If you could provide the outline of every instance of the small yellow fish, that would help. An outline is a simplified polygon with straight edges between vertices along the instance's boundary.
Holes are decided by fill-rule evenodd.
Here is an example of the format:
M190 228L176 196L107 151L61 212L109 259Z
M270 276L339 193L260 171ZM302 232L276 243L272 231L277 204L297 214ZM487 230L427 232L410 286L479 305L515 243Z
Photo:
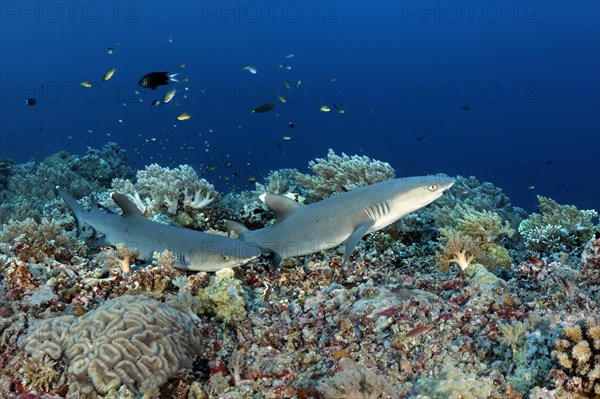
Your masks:
M89 88L93 86L91 82L87 81L83 81L79 84L84 87Z
M107 81L112 78L112 77L116 71L116 68L113 68L106 72L103 78L103 81Z
M323 105L320 109L321 112L330 112L331 110L329 106L325 105Z
M345 110L343 109L339 109L337 110L338 114L344 114L345 112Z
M189 78L184 78L180 80L181 83L185 83L189 81Z
M284 82L284 85L286 89L290 89L291 87L291 86L288 82Z
M527 189L532 190L536 188L534 185L531 185L527 187Z
M165 94L163 98L163 103L165 103L165 104L171 101L174 97L176 93L176 89L172 89Z
M183 121L188 120L192 117L191 116L190 114L183 112L185 113L180 114L177 118L178 120Z
M288 135L282 137L282 139L286 141L288 141L292 139L292 137L290 136L286 136Z
M295 87L298 88L299 88L301 84L301 80L298 80L296 83Z
M185 68L186 66L186 64L182 63L183 64L179 64L178 67L181 68Z
M246 178L247 182L251 183L256 182L256 178L254 176L250 176Z
M286 103L287 101L283 96L279 96L277 97L282 103Z

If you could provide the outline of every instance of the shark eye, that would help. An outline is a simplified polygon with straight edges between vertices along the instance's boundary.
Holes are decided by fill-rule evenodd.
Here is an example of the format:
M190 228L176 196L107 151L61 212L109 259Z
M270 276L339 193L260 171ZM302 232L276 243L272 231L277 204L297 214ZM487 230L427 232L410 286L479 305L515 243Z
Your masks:
M224 255L220 258L224 261L228 261L230 260L230 256Z
M431 185L429 185L428 188L431 192L432 190L432 192L437 190L438 186L439 185L433 184Z

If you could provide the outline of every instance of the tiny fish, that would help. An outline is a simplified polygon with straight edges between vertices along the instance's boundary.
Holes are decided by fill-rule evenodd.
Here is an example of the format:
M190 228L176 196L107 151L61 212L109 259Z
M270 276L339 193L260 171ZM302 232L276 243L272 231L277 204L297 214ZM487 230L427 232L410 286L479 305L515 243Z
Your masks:
M323 112L330 112L331 110L332 109L328 106L326 105L322 105L324 106L321 106L320 111Z
M79 84L82 86L86 88L89 88L93 86L91 82L87 81L83 81Z
M115 49L112 47L107 47L106 49L107 53L112 55L113 54L115 53Z
M528 190L532 190L535 189L535 185L531 185L527 187Z
M257 69L256 66L252 65L246 65L241 68L243 71L247 71L251 73L251 74L255 74L257 73Z
M165 94L163 98L163 103L165 103L165 104L171 101L174 97L177 91L175 90L177 89L172 89Z
M251 183L256 182L256 178L254 176L250 176L246 178L247 182Z
M152 101L151 106L154 107L159 106L161 103L161 101L157 99L156 99Z
M406 338L415 337L417 337L426 333L432 329L434 327L428 326L420 326L413 329L407 333L405 335Z
M188 120L192 117L191 116L190 114L183 112L185 113L180 114L177 118L178 120L183 121Z
M470 109L470 107L465 105L466 106L462 106L461 109L465 111L469 111Z
M301 80L298 80L295 85L296 88L299 88L301 84Z
M289 128L293 128L291 129L295 128L294 122L290 121L288 124Z
M291 87L290 83L286 82L283 83L285 88L288 89L292 88Z
M337 111L338 115L339 113L340 115L345 113L345 110L343 109L338 109Z
M113 68L111 69L105 73L104 78L103 76L103 81L107 81L112 78L112 77L116 71L116 68Z
M36 104L37 102L38 101L34 98L29 98L25 100L25 104L29 106L32 106Z
M280 96L276 97L283 103L285 103L288 101L284 98L286 97Z
M138 83L143 87L149 88L155 90L157 86L167 85L171 82L180 82L176 78L179 73L170 74L166 71L164 72L151 72L143 76L140 79Z
M542 261L534 257L530 256L528 256L528 260L533 264L537 265L541 265L542 263Z
M283 69L290 70L292 69L292 66L287 64L278 64L278 67Z
M292 139L292 138L293 137L286 135L282 137L283 140L288 141Z
M253 113L261 113L269 111L275 108L275 104L271 103L267 103L260 106L251 111Z
M294 54L292 53L288 53L290 54L286 54L284 57L288 59L293 58L294 56Z
M180 68L185 68L186 66L186 64L184 63L182 63L177 66Z

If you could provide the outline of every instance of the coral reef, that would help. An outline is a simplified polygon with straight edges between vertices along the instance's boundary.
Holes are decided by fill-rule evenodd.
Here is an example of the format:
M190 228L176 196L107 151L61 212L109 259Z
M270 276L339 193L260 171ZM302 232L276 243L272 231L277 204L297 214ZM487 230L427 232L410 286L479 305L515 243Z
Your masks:
M561 335L555 342L555 349L552 353L556 356L560 368L565 372L566 376L564 384L560 387L575 396L580 395L583 397L600 397L600 323L598 318L589 316L586 320L581 320L574 324L565 326Z
M313 175L298 173L295 178L301 186L307 190L307 194L313 201L317 201L333 195L371 184L391 179L395 177L395 171L388 163L370 159L365 156L349 156L343 153L340 157L330 148L326 158L319 158L309 162L309 168L313 171Z
M233 270L229 268L225 268L216 272L210 279L208 286L202 290L200 290L196 296L202 302L206 309L213 314L217 320L225 321L240 320L246 317L246 304L241 281L235 278Z
M317 389L324 395L325 399L376 399L385 394L390 394L392 389L386 380L372 370L364 367L359 366L353 361L348 358L343 358L340 362L341 370L337 372L334 376L323 380L318 383Z
M137 171L135 183L124 179L116 179L111 183L114 190L126 196L144 213L148 215L164 212L174 216L181 207L195 210L202 209L214 201L218 195L213 186L204 179L200 179L194 169L188 165L181 165L176 168L161 167L157 164L150 164L143 170Z
M114 178L126 178L132 175L131 169L126 166L127 154L114 143L107 143L101 150L89 149L86 155L82 156L72 155L63 151L47 157L41 162L32 161L25 164L11 166L8 178L8 189L5 197L0 207L0 222L5 222L11 219L22 220L29 217L39 220L44 214L49 203L56 207L51 201L56 199L55 186L63 186L74 196L78 198L106 189Z
M448 367L441 372L436 378L425 378L418 381L416 385L417 399L484 399L501 397L495 388L492 380L479 378L473 375L466 374L458 369L452 367Z
M528 215L512 206L502 190L490 184L460 177L445 196L388 228L369 234L357 245L356 253L342 269L339 249L284 260L279 271L272 271L272 260L266 256L220 274L186 272L172 268L175 255L167 251L155 254L151 265L141 265L110 247L88 248L75 239L73 218L50 195L36 204L36 218L3 223L0 239L0 396L7 399L48 398L207 398L321 399L346 396L391 399L439 398L574 399L598 397L590 388L598 364L594 323L598 324L600 284L600 234L580 220L584 237L564 224L577 243L569 253L550 250L537 254L525 245L525 236L511 233ZM225 218L237 219L254 228L266 227L275 217L257 199L257 191L229 192L203 209L187 206L185 187L177 191L176 214L170 214L164 200L148 215L159 222L189 225L216 233ZM300 201L309 194L293 170L273 171L257 190L278 192ZM87 182L101 188L93 197L105 208L112 207L104 178L93 178L97 165L77 168ZM339 164L358 162L358 180L370 164L362 157L334 156ZM137 190L137 180L121 180L147 207L153 198ZM10 180L24 165L8 165L0 174ZM347 182L333 174L335 190L345 190ZM205 194L193 195L188 188L188 202L201 202ZM110 168L121 162L118 150L110 157ZM50 169L64 160L58 157L44 165ZM342 174L342 168L323 162L319 164ZM186 167L175 169L200 182ZM568 208L560 215L578 216ZM95 202L85 196L82 202L90 206ZM156 177L168 168L155 167ZM581 329L581 339L575 334L574 325ZM22 209L14 202L10 212ZM16 198L5 190L0 196ZM90 157L101 157L92 150Z
M103 395L123 385L134 391L147 391L161 386L181 369L192 366L193 354L201 349L201 335L192 318L186 313L143 296L123 296L107 302L99 308L80 317L65 316L44 320L30 327L27 335L20 340L20 347L35 359L47 356L56 361L63 359L68 364L69 397L80 397L93 396L95 392Z
M594 229L593 220L599 216L596 210L579 210L573 205L560 205L556 201L542 196L538 196L538 207L541 213L534 213L520 223L518 230L523 237L527 247L534 251L544 254L556 251L571 251L583 246L592 236Z
M503 222L497 213L484 210L480 211L468 205L457 204L453 207L445 206L437 208L435 222L441 236L442 250L437 256L438 262L443 271L447 270L450 264L455 263L465 270L468 264L476 260L491 270L500 269L509 269L512 261L507 249L499 244L504 240L510 238L514 233L508 222Z

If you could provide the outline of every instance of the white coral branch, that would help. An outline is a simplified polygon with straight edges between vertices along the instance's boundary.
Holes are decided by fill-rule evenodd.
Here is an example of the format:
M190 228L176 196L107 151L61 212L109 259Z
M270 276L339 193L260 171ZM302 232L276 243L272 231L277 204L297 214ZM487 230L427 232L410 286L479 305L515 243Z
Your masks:
M185 192L184 201L184 206L196 209L200 209L205 207L214 201L216 197L213 191L205 189L204 187L193 190L193 196L189 189L186 188Z

